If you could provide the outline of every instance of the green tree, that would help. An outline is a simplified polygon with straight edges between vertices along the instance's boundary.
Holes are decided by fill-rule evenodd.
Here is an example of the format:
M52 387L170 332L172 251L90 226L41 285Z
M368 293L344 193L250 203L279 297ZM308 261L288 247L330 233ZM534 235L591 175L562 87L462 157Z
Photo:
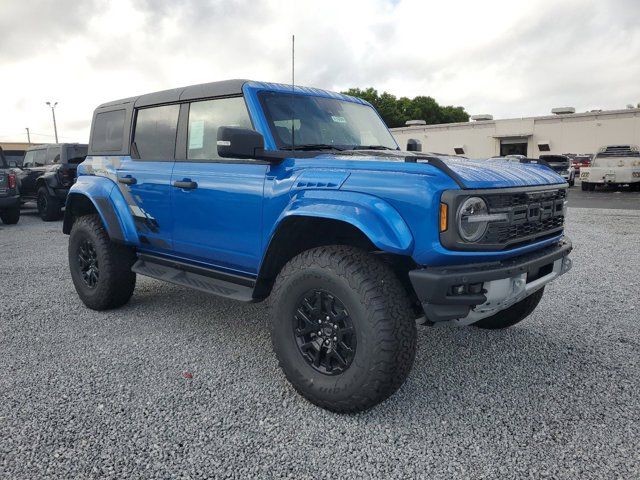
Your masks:
M463 122L469 121L469 115L462 106L440 106L434 98L427 96L418 96L411 99L407 97L398 98L390 93L384 92L380 95L376 89L370 87L366 89L352 88L342 93L360 98L367 101L375 107L389 128L404 126L407 120L423 120L428 124Z

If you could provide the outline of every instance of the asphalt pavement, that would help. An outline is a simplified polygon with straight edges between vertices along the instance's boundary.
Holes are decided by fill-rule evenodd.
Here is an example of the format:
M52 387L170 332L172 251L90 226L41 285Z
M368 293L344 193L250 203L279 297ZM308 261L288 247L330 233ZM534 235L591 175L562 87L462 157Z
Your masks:
M61 222L44 223L31 211L17 225L0 227L0 479L58 478L420 478L431 479L598 478L640 479L640 211L570 208L567 231L574 241L574 269L548 287L540 306L525 322L505 331L485 331L468 327L420 327L417 358L408 382L389 400L370 411L356 415L338 415L316 408L295 393L279 370L270 346L267 311L264 304L244 305L141 277L131 302L119 310L98 313L85 308L76 295L67 268L67 237L61 233Z

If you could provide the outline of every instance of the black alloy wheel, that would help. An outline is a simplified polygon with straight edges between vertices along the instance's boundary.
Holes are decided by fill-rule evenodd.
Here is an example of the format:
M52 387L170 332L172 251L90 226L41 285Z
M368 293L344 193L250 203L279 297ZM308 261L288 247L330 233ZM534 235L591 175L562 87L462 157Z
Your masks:
M84 240L79 246L77 258L82 278L88 287L95 288L98 282L100 272L99 269L97 253L93 244L88 240Z
M315 370L326 375L339 375L349 368L355 355L356 345L356 336L352 320L343 303L334 295L323 290L313 289L304 294L299 303L294 315L292 323L299 351L308 364Z

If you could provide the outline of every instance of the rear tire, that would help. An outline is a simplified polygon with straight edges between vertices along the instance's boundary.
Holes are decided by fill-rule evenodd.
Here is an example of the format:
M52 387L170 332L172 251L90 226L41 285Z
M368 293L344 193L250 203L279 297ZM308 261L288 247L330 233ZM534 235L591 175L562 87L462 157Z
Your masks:
M13 207L0 211L0 218L4 224L10 225L18 223L20 218L20 205Z
M588 191L589 189L589 183L584 181L582 181L581 184L581 190L584 191Z
M544 287L519 302L506 309L499 312L489 317L483 319L471 325L483 329L502 329L510 327L518 323L523 320L533 312L542 298L544 291Z
M96 310L104 310L120 307L128 302L134 291L136 280L136 275L131 268L136 259L134 251L128 247L111 242L98 214L80 216L74 223L70 234L68 250L69 267L74 285L80 298L87 307Z
M366 410L388 398L403 384L411 369L416 351L416 327L409 300L400 282L388 265L362 250L345 246L319 247L302 253L285 265L276 280L270 299L272 344L280 365L289 381L300 394L316 405L335 412L354 412Z
M56 197L50 196L47 189L44 185L38 189L36 201L39 214L43 221L53 221L61 219L61 207L60 202Z

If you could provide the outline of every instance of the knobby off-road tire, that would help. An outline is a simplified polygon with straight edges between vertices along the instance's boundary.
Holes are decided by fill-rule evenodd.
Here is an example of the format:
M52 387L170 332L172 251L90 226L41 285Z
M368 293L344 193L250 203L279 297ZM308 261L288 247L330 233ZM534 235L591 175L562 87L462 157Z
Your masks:
M533 312L539 303L544 293L544 287L514 305L491 316L483 319L472 325L484 329L502 329L510 327L518 323L523 320Z
M344 246L330 246L313 249L302 253L287 263L278 276L270 297L270 306L272 321L272 343L280 365L287 378L298 392L314 404L335 412L355 412L368 409L388 398L404 383L412 367L416 349L416 326L408 298L401 284L388 265L362 250ZM352 330L352 335L329 337L325 341L330 342L336 338L345 340L353 349L351 355L336 342L336 348L341 348L342 357L351 357L350 364L340 372L331 374L320 372L313 362L305 357L299 344L310 338L297 335L306 324L300 317L298 310L306 298L315 298L319 291L330 313L321 315L321 319L341 319L337 332ZM317 340L321 330L308 334ZM341 367L334 357L329 363ZM303 308L305 315L312 316L309 309ZM330 331L331 323L325 327Z
M111 242L99 216L95 214L80 217L75 221L71 230L68 249L69 266L73 282L77 292L84 304L88 307L95 310L104 310L120 307L128 302L134 291L136 280L136 275L131 268L136 259L133 249Z
M36 201L39 214L43 221L53 221L61 219L61 206L58 198L50 196L46 187L42 186L38 189Z
M20 217L20 207L16 206L8 209L0 210L0 218L4 224L18 224Z

